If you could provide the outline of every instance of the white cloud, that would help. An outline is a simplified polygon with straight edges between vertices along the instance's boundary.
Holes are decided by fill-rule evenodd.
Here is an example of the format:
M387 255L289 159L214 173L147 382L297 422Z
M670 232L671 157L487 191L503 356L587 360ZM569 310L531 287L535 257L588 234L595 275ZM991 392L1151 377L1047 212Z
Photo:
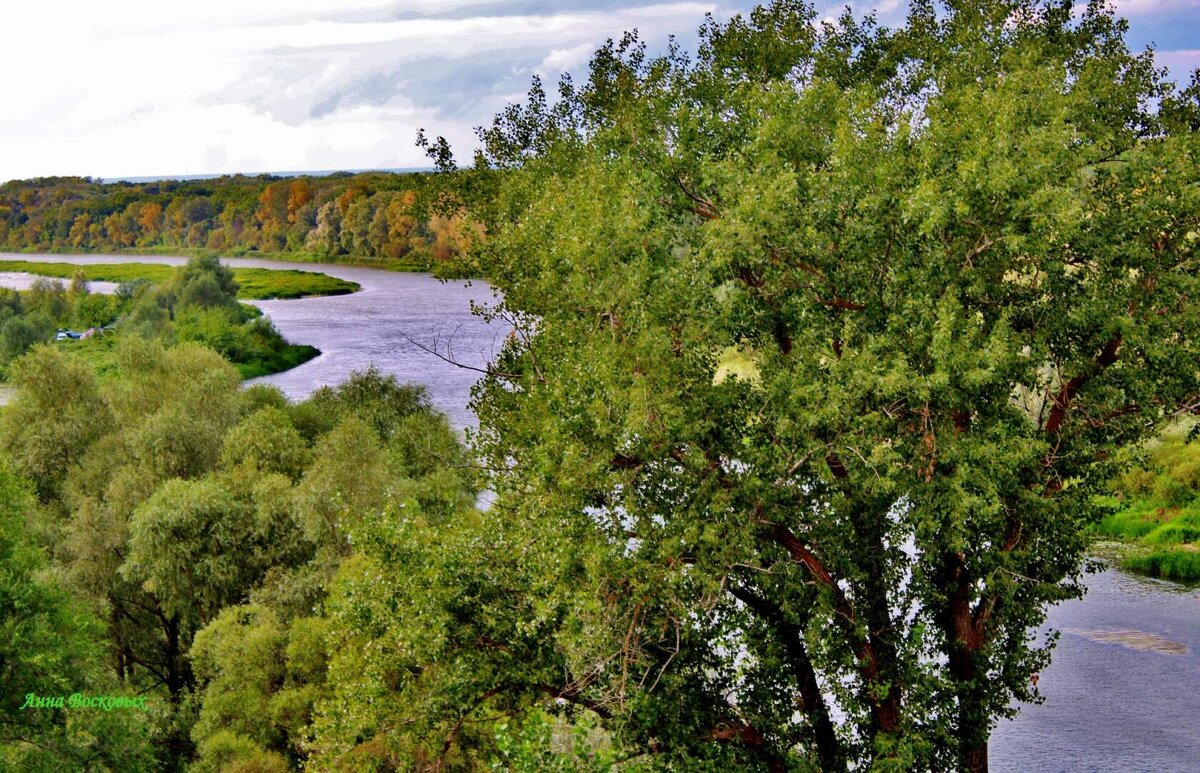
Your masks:
M135 0L92 3L51 0L7 7L0 42L0 69L19 75L6 79L6 109L0 113L0 180L63 173L102 176L425 165L428 161L413 143L418 126L446 136L466 152L474 143L472 126L486 122L510 95L524 93L530 72L541 71L548 79L586 62L596 42L636 26L651 40L694 29L714 3L678 2L639 7L514 15L501 0L375 2L361 0L339 8L330 0L207 0L204 4Z
M8 4L0 31L0 66L6 74L4 111L0 111L0 179L58 174L119 175L416 166L428 163L413 141L418 126L448 137L465 157L474 143L473 126L487 123L500 107L523 94L533 73L552 83L562 70L582 70L597 44L636 26L650 43L660 46L672 32L686 40L708 11L722 17L751 8L754 0L668 0L640 6L633 0L341 0L207 0L203 3L150 0L41 0ZM1120 12L1147 20L1187 17L1200 0L1121 0ZM1196 65L1196 38L1155 54L1181 80ZM884 24L901 22L906 3L899 0L852 3L858 12L876 7ZM844 2L823 0L822 12L835 12Z
M1191 9L1200 9L1200 0L1111 0L1111 4L1115 7L1118 15L1131 19L1150 15L1167 13L1174 14Z
M1200 49L1192 50L1156 50L1154 54L1156 65L1167 67L1170 71L1171 75L1179 84L1184 85L1189 81L1193 71L1200 67Z
M574 70L587 63L596 48L595 44L589 41L570 48L554 48L542 61L539 68L539 74L545 77L568 71Z

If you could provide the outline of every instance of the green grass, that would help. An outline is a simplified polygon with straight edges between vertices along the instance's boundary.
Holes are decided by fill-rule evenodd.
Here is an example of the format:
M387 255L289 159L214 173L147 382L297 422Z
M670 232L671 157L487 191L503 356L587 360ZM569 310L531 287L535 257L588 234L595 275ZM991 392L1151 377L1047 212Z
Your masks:
M1115 492L1121 496L1107 498L1101 503L1120 508L1103 519L1093 530L1095 537L1121 540L1127 548L1119 564L1126 570L1168 579L1186 581L1200 580L1200 443L1188 443L1186 439L1192 423L1183 422L1166 431L1145 447L1145 465L1122 474L1114 483Z
M90 364L101 379L109 374L117 372L117 358L115 345L119 335L110 333L105 335L95 336L89 339L60 341L55 344L73 357L83 360Z
M361 287L356 283L315 272L290 269L280 270L231 266L239 287L239 298L245 300L291 299L309 296L322 296L346 294L357 291ZM89 281L121 282L144 279L154 282L163 282L171 277L178 267L156 264L134 263L102 264L77 264L62 262L42 262L15 260L0 260L0 271L12 271L68 279L81 269Z
M239 297L243 299L291 299L309 296L323 296L347 294L358 291L361 287L356 283L319 273L289 269L283 270L256 268L245 268L233 267L233 273L239 285Z
M235 261L240 257L248 259L277 260L282 262L332 264L370 268L398 272L425 272L432 271L434 267L426 263L378 257L341 255L333 256L316 253L294 252L280 252L258 253L251 252L243 255L231 256L231 260Z
M1121 567L1131 571L1172 580L1193 581L1200 579L1200 553L1194 549L1158 549L1145 554L1127 557L1121 563Z
M117 372L116 343L121 333L111 333L84 340L63 341L55 343L71 356L88 362L102 379L109 374ZM307 345L288 345L282 349L265 357L242 363L231 363L237 368L243 379L249 379L285 371L304 363L320 354L320 349Z
M1174 511L1151 502L1142 500L1135 500L1127 507L1105 518L1094 529L1095 533L1100 536L1129 540L1139 540L1150 534L1172 519L1175 515Z
M309 345L288 345L283 350L268 358L245 363L236 363L235 366L241 374L243 379L249 379L285 371L304 363L320 354L320 350Z
M1189 581L1200 580L1200 499L1184 505L1167 505L1151 500L1133 500L1128 507L1108 516L1095 527L1094 534L1099 537L1120 539L1129 550L1119 560L1120 566L1126 570L1172 580Z
M1143 544L1156 546L1167 545L1181 545L1200 542L1200 513L1193 507L1178 512L1167 522L1151 531L1142 538Z
M49 262L14 260L0 260L0 271L24 272L44 276L69 279L73 276L76 270L82 270L88 281L99 281L120 282L138 279L145 279L155 282L168 280L177 268L173 266L154 264L77 264L62 262Z

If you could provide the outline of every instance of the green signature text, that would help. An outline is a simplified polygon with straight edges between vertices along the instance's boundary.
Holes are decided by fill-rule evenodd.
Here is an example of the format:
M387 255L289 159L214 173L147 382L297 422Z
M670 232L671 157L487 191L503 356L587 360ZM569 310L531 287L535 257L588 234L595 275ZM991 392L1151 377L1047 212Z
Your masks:
M24 701L19 710L34 709L59 708L97 708L107 711L118 709L131 709L146 710L146 700L144 696L134 697L95 695L76 693L66 696L40 696L33 693L27 693Z

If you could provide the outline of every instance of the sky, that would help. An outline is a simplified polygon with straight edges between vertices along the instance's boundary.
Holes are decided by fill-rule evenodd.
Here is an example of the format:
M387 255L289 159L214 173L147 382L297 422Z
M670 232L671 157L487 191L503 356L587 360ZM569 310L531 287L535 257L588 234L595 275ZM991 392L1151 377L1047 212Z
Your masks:
M475 126L487 123L506 104L522 99L534 74L553 84L563 71L583 73L592 52L605 41L635 27L653 50L661 50L670 34L690 43L706 12L724 20L755 5L735 0L665 0L649 3L612 0L207 0L202 3L155 0L16 0L6 5L0 37L0 71L5 72L5 108L0 113L0 181L51 175L118 177L426 167L429 162L413 141L418 127L448 138L461 158L470 158ZM1118 0L1113 4L1130 22L1130 41L1138 48L1153 43L1158 61L1183 82L1200 63L1200 0ZM857 12L875 9L884 23L902 21L904 0L850 3ZM835 15L846 2L817 2L818 12Z

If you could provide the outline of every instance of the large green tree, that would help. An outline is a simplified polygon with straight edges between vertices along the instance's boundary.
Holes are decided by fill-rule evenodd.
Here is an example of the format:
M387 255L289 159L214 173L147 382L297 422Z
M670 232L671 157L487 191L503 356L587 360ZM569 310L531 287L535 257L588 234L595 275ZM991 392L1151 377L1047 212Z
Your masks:
M92 710L75 708L38 708L30 696L45 698L83 693L94 695L125 695L125 691L103 668L101 641L102 626L87 607L51 576L46 556L30 541L27 520L36 503L32 493L5 461L0 463L0 684L0 769L29 771L145 769L150 765L142 712Z
M649 58L633 35L598 51L585 84L562 83L554 101L536 83L526 104L511 107L482 132L477 174L501 178L499 196L477 211L490 233L468 268L488 276L504 294L495 312L516 324L507 346L475 392L478 435L498 503L484 516L489 542L516 552L482 613L451 605L460 699L442 730L449 736L485 716L539 704L556 711L589 706L621 749L648 762L693 767L987 769L987 739L996 720L1037 697L1035 674L1048 663L1051 643L1035 636L1050 603L1079 594L1085 525L1097 515L1093 494L1112 476L1113 451L1150 435L1196 397L1200 141L1194 92L1174 92L1147 52L1132 53L1106 4L1012 0L912 2L906 26L892 31L849 16L821 25L809 5L781 0L728 23L703 26L698 54ZM478 672L462 676L463 648L474 647ZM556 683L527 660L554 657ZM443 141L429 145L446 162Z

